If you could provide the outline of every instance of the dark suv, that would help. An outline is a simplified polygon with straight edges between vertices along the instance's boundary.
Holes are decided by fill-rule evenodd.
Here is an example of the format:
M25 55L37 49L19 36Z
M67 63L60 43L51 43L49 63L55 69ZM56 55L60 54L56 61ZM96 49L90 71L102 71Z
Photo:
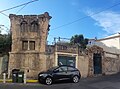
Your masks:
M38 80L40 83L44 83L48 85L49 85L56 81L65 80L71 80L75 83L79 82L79 80L81 77L81 75L78 69L71 66L69 66L61 65L63 66L53 67L49 69L45 72L42 72L38 74Z

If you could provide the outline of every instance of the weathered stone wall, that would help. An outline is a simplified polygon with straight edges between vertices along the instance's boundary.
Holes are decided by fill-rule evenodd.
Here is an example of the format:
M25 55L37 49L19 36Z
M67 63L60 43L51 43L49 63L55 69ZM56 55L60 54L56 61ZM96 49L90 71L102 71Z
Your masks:
M106 53L105 54L105 74L114 74L120 72L120 59L118 54Z
M47 12L43 13L45 14L37 15L17 15L11 14L10 17L11 24L12 38L12 51L8 54L10 54L9 61L9 76L13 68L14 69L21 69L27 74L27 78L36 78L39 72L45 70L46 70L47 66L46 65L46 45L47 37L49 29L49 21L51 18ZM25 50L23 49L23 45L24 41L27 41L27 45ZM30 42L34 42L34 46L33 49L30 49ZM32 24L33 23L35 24Z
M102 74L106 73L105 72L105 67L104 54L103 48L102 48L98 46L93 46L87 49L88 54L87 52L89 59L89 63L88 72L89 70L88 76L94 76L94 70L93 59L94 53L98 53L101 54L102 60Z
M107 74L105 75L110 74L112 74L120 72L120 64L119 66L120 62L120 55L118 54L103 51L103 49L101 47L97 46L93 46L89 48L88 49L88 50L89 63L87 64L89 64L88 71L89 71L88 76L94 76L94 72L93 59L93 54L96 53L100 53L102 57L102 74Z
M120 62L120 59L119 54L114 54L108 53L103 51L103 48L102 48L98 46L93 46L89 48L88 47L86 51L82 52L77 52L79 53L77 58L76 56L77 65L76 63L78 69L80 70L81 74L82 77L93 76L98 76L96 75L98 74L94 74L94 63L93 59L94 53L95 53L101 54L101 57L102 61L101 59L102 68L102 72L103 73L97 75L111 74L117 73L120 72L120 64L119 66ZM48 57L46 58L47 64L47 69L53 66L54 66L55 62L57 59L56 57L55 59L54 48L55 47L51 48L54 50L52 51L49 52L53 52L45 57ZM63 48L62 52L59 53L62 55L66 55L68 56L67 54L69 54L69 56L72 55L73 55L72 53L70 54L65 51L64 50Z
M11 14L10 17L11 24L12 38L12 52L17 52L23 50L21 49L22 43L20 43L24 40L31 40L36 41L36 50L41 52L45 52L45 49L47 37L49 28L49 22L50 18L51 18L47 12L41 15L27 15L21 16L23 15L17 15ZM35 31L31 31L31 23L34 21L36 21L38 25L38 27L37 31L33 32ZM27 31L21 31L21 24L24 21L28 24L25 26L26 30Z
M27 78L37 78L39 72L46 70L46 55L44 54L33 52L34 53L29 52L27 53L12 53L10 54L10 58L12 58L10 62L11 66L9 68L10 71L12 71L12 69L20 69L26 73L27 74ZM18 65L15 65L16 64Z
M55 56L54 52L53 54L47 54L46 57L46 62L47 66L46 64L47 69L48 69L54 66L55 64L55 60L54 62Z

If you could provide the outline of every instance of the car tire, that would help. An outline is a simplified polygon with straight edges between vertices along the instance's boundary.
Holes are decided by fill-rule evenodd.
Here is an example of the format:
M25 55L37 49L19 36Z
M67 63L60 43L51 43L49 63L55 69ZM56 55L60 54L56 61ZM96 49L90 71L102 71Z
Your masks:
M79 82L79 78L76 74L75 76L73 76L72 80L74 83L78 83Z
M45 84L50 85L54 82L53 81L51 77L47 77L45 80Z

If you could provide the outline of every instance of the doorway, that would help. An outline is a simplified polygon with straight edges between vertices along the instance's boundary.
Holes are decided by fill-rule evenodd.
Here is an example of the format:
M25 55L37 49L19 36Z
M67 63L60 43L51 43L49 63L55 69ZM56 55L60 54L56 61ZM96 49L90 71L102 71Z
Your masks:
M93 58L94 71L94 74L102 74L102 58L100 53L94 53Z

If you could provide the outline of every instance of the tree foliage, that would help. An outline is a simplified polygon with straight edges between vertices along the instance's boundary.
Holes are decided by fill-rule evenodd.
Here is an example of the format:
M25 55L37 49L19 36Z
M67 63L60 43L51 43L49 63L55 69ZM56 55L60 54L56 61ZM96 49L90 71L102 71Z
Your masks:
M87 44L88 44L88 39L87 38L83 38L85 37L81 34L79 35L75 35L71 37L70 42L70 43L74 44L78 44L78 46L84 49L85 49Z
M3 34L5 35L1 34L0 35L0 54L8 54L9 51L10 53L12 41L11 36L11 34Z

